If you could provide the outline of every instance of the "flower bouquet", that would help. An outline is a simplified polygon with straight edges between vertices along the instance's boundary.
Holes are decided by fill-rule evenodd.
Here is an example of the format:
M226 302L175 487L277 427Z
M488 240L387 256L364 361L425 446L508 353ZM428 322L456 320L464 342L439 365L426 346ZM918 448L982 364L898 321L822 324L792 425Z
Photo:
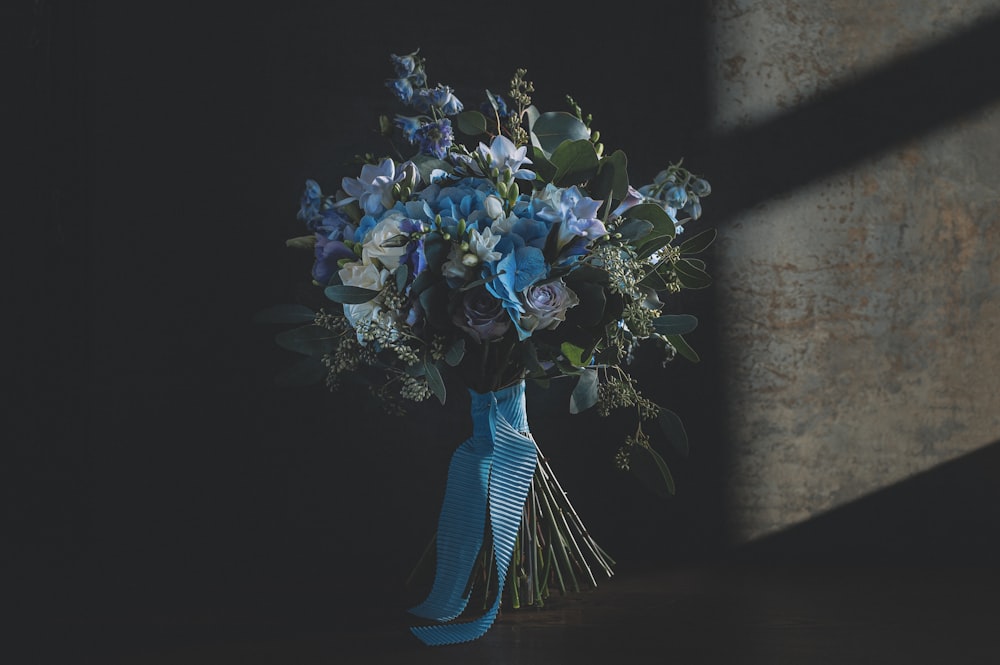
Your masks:
M703 261L694 258L715 240L711 228L679 242L684 225L701 217L701 201L712 191L708 182L675 162L642 187L631 185L623 151L607 152L591 120L569 96L566 111L541 112L532 102L533 86L523 69L515 70L505 96L484 90L477 108L467 109L450 86L428 82L424 59L417 53L390 56L393 76L386 83L403 111L379 117L378 133L387 141L387 156L361 156L357 174L344 177L334 194L325 194L316 181L307 180L298 215L308 234L287 241L312 253L311 282L323 295L326 306L278 305L258 314L261 321L299 325L278 333L277 344L302 355L285 377L324 382L332 389L358 378L394 413L404 413L406 404L436 398L443 406L454 387L469 391L473 432L452 454L438 528L428 549L437 568L426 600L410 612L431 622L411 629L427 645L475 640L489 629L506 597L511 607L543 605L551 590L596 586L595 574L611 576L614 562L588 532L532 436L526 414L525 382L571 381L569 412L634 410L636 428L618 449L613 461L620 469L653 468L669 493L674 492L673 478L644 424L655 422L661 435L686 448L686 436L678 415L646 398L628 369L640 344L657 349L665 362L679 355L697 363L699 357L683 338L697 326L695 316L671 311L669 300L683 289L705 288L711 282ZM464 620L474 588L483 599L483 612L471 620Z

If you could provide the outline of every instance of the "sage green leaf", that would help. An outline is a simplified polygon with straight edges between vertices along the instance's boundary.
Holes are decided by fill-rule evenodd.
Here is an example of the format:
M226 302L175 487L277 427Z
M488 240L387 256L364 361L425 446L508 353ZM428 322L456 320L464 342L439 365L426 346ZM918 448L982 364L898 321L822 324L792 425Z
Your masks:
M653 229L653 224L647 220L637 219L631 219L622 224L617 230L626 241L635 246L639 240L645 238Z
M431 182L431 174L436 168L450 173L455 169L450 163L426 154L421 153L414 156L410 159L416 167L422 182Z
M617 150L610 155L605 156L600 159L597 175L591 180L590 187L593 192L593 198L606 200L608 209L614 208L613 202L619 202L625 199L628 193L629 180L627 172L627 158L623 150Z
M680 244L679 249L682 254L695 254L704 250L713 243L717 235L717 230L713 228L703 231L687 239Z
M424 236L424 243L423 247L428 266L434 273L440 273L441 267L447 258L451 248L451 243L447 240L438 232L432 232Z
M682 335L691 332L696 329L698 322L697 318L688 314L680 314L678 315L663 315L653 319L652 324L654 329L659 333L665 335Z
M597 403L598 399L598 374L596 369L589 369L582 372L579 377L570 397L570 413L575 414L582 412Z
M428 384L432 392L438 399L442 405L446 403L446 390L445 385L439 370L435 363L429 362L425 360L424 365Z
M395 271L396 290L400 293L404 292L406 283L409 276L409 268L407 264L400 264Z
M335 302L346 304L360 304L370 301L380 293L379 291L365 288L339 284L326 287L324 290L326 297Z
M336 336L329 329L316 325L307 325L278 333L275 337L276 343L283 348L294 352L312 356L318 356L330 352L336 345Z
M666 463L656 450L647 445L635 445L630 448L631 452L629 466L629 470L654 493L662 497L667 497L675 494L676 490L674 479Z
M700 357L681 335L666 335L667 340L676 350L681 356L695 363L700 362Z
M318 356L306 356L298 359L292 364L278 372L274 378L276 384L282 387L302 387L316 384L324 380L328 371Z
M455 124L458 130L463 133L470 136L478 136L487 133L487 119L481 112L474 110L460 112L455 118Z
M665 291L669 286L661 274L659 270L650 270L637 284L638 286L652 289L655 291Z
M300 236L293 238L287 239L285 243L287 247L298 249L313 250L316 244L316 236L314 235Z
M253 317L253 321L257 323L290 324L309 323L315 320L316 313L312 309L298 304L282 304L263 309L257 312Z
M464 356L466 348L466 342L464 338L459 337L454 340L445 353L444 358L446 363L451 366L457 366L461 361Z
M597 174L599 159L593 144L587 138L578 140L569 140L562 143L552 152L551 161L556 168L556 172L552 179L552 183L558 186L569 186L585 182Z
M660 247L667 244L660 239L666 237L668 242L675 237L676 231L673 220L660 205L652 203L641 203L625 211L622 216L629 219L643 219L654 225L645 242L659 242ZM637 246L637 250L644 251L645 243Z
M545 157L549 158L562 142L568 140L589 139L591 133L589 128L576 116L566 112L546 112L538 115L533 119L529 114L530 137L533 145L541 150Z
M636 251L637 258L641 260L651 256L653 253L666 246L673 240L674 236L652 232L640 241L641 250Z
M677 452L686 458L689 453L689 443L686 431L680 418L676 413L662 408L657 418L657 422L665 436Z
M703 270L686 259L681 259L673 265L679 280L684 288L693 289L700 289L705 288L711 285L711 277Z

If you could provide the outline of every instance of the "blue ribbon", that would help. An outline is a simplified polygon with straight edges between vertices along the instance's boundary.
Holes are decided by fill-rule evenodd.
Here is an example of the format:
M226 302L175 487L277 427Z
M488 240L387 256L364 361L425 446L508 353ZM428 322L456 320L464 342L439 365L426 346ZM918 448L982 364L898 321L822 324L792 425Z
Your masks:
M536 446L529 432L526 414L524 381L493 393L470 392L473 435L456 449L450 463L443 504L439 518L436 543L437 565L434 583L428 597L409 611L414 615L441 622L437 625L411 627L411 632L427 645L443 645L471 641L484 635L496 618L526 499L537 462ZM447 623L461 614L469 601L468 581L483 544L488 510L497 573L498 591L492 605L484 615L472 621Z

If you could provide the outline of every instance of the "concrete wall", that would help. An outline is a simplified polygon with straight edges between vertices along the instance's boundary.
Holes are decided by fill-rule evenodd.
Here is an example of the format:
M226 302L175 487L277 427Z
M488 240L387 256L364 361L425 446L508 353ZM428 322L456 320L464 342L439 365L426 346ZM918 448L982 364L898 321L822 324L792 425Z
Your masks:
M718 320L722 328L721 361L728 391L729 502L736 539L744 542L787 527L1000 439L1000 357L995 351L1000 311L1000 103L989 103L907 138L880 147L874 153L770 197L735 215L720 231L714 270ZM712 117L713 133L741 132L784 116L832 91L847 89L881 67L891 67L951 39L1000 15L997 0L851 2L846 0L767 1L714 1L710 20L714 53L709 69L716 86ZM928 88L928 100L950 94L948 89ZM996 62L954 64L995 68ZM795 179L797 164L787 164L788 177Z

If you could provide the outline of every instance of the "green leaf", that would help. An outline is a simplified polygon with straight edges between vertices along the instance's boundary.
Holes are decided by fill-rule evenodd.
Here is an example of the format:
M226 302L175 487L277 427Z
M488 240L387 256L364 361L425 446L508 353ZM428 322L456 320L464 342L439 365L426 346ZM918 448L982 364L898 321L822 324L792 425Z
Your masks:
M583 348L569 342L563 342L560 347L560 349L563 355L573 366L582 367L589 362L589 356L585 360L583 357L584 350Z
M424 366L429 387L433 393L438 399L442 405L445 404L446 396L446 388L439 370L435 363L424 360Z
M324 380L328 371L321 361L318 356L307 356L297 359L294 363L278 372L275 377L275 383L282 387L302 387L316 384Z
M282 304L263 309L257 312L253 317L253 321L257 323L291 324L308 323L312 322L315 318L316 313L311 309L302 305L294 304Z
M679 354L694 363L700 362L700 357L681 335L666 335L667 341L676 349Z
M685 457L689 455L689 443L686 431L681 420L677 414L669 410L661 409L657 418L657 422L667 439L678 453Z
M400 264L395 271L396 289L398 293L403 294L407 280L409 276L409 268L407 264Z
M324 291L325 296L335 302L346 304L360 304L370 301L380 293L379 291L365 288L340 284L326 287Z
M568 140L589 139L591 134L590 129L576 116L566 112L547 112L536 115L528 114L531 143L536 147L540 149L545 157L549 158L562 142Z
M593 192L592 198L606 200L609 209L613 207L613 202L620 202L627 196L629 183L627 171L627 158L623 150L616 150L615 152L600 159L597 175L592 180L590 184Z
M640 219L631 219L620 226L617 230L628 242L634 246L638 244L637 241L647 236L653 229L653 224L648 221Z
M570 397L570 413L575 414L579 413L593 406L598 401L598 374L596 369L589 369L580 374L575 387Z
M298 249L313 250L316 244L316 237L314 233L313 235L303 236L287 239L285 243L288 248Z
M675 482L667 464L659 454L651 446L637 445L631 447L632 453L630 457L630 471L651 490L658 495L664 497L675 494L676 490Z
M451 173L454 169L450 163L436 158L432 156L421 153L410 158L416 167L422 182L431 182L431 174L433 170L438 169Z
M672 240L676 233L674 222L667 213L660 205L653 203L641 203L623 212L623 217L630 219L642 219L651 223L653 227L648 237L647 242L655 238L667 237ZM642 249L641 245L636 249Z
M312 356L318 356L331 351L337 344L335 335L329 329L316 325L307 325L278 333L275 337L276 343L283 348L294 352Z
M455 118L455 123L458 130L463 133L470 136L478 136L486 133L487 129L487 119L481 112L474 110L460 112Z
M693 289L700 289L705 288L711 285L711 277L703 270L690 261L682 258L673 265L679 280L684 288Z
M446 363L451 366L457 366L461 361L464 356L466 348L466 342L464 338L459 337L454 340L445 353L444 358Z
M679 245L679 249L682 254L694 254L699 253L711 245L714 241L717 235L717 229L707 229L687 239Z
M451 243L447 240L438 232L431 232L424 236L424 243L423 247L428 266L434 273L439 274L441 267L447 258L451 248Z
M597 173L599 160L593 144L587 138L562 142L552 153L551 162L557 168L551 182L558 186L569 186L587 181Z
M654 329L659 333L665 335L682 335L691 332L696 329L698 322L697 318L691 315L685 314L678 315L663 315L653 319L652 324Z

